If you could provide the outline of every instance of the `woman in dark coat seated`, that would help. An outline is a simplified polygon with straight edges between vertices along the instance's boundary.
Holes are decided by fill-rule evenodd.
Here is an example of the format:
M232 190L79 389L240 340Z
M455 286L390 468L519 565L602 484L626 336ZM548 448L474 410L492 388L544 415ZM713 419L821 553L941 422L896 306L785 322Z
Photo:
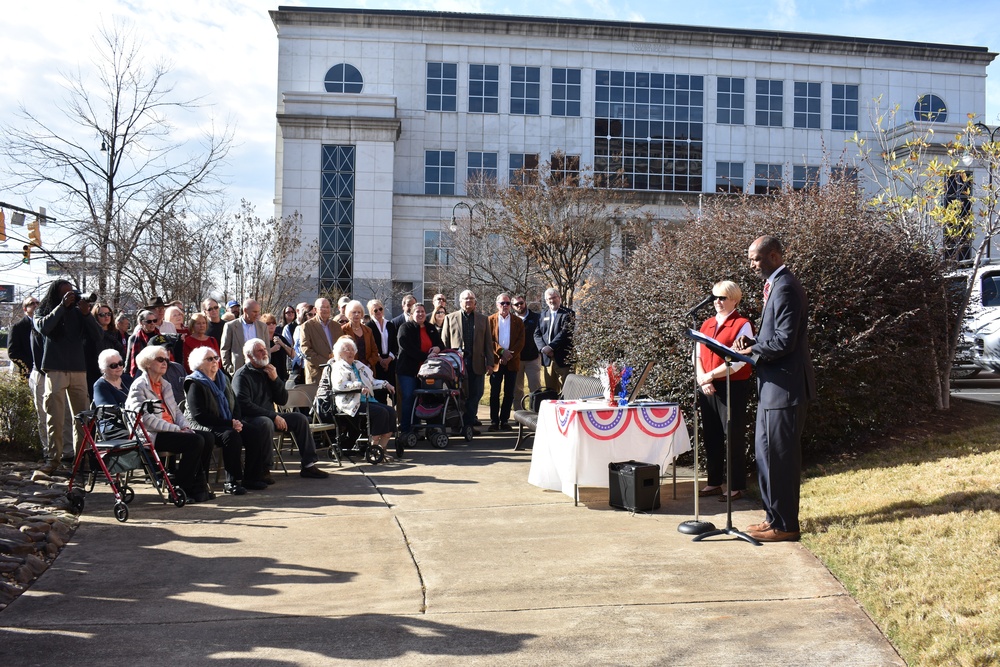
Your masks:
M121 407L125 405L132 379L124 373L124 363L121 353L114 349L106 349L99 354L98 364L102 374L93 385L93 401L95 406L109 405Z
M264 433L247 425L242 421L239 407L227 376L220 368L220 356L210 347L200 347L193 350L188 359L193 371L185 380L186 412L196 428L213 436L215 446L223 448L223 459L226 472L225 493L242 496L248 490L262 490L268 486L263 480L266 462L264 455L264 446L270 446ZM245 473L241 460L241 452L245 448Z

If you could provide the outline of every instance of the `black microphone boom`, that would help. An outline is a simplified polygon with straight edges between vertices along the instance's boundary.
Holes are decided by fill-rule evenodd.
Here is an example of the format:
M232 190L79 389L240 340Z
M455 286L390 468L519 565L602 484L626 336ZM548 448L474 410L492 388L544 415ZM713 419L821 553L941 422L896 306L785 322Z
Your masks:
M701 301L687 312L687 316L690 317L694 315L698 311L705 306L711 303L714 298L712 294L710 294Z

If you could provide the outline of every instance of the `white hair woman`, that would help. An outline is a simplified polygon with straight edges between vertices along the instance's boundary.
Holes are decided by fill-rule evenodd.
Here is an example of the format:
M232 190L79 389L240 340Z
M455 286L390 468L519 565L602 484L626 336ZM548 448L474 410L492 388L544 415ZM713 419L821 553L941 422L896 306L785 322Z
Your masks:
M731 403L729 411L732 428L732 479L728 480L729 489L724 493L722 486L725 481L727 411L726 381L727 367L723 359L703 345L698 345L695 367L699 389L698 398L704 429L707 483L698 493L702 496L719 495L723 502L727 492L734 500L742 498L746 485L745 439L747 408L751 382L751 368L741 361L729 366ZM738 337L753 335L752 324L735 310L742 299L742 291L736 283L724 279L712 287L713 302L716 314L705 321L700 328L701 333L731 347Z
M264 454L265 438L259 429L249 428L241 419L240 409L226 375L220 369L221 358L218 352L210 347L199 347L190 352L189 361L193 371L184 381L187 414L196 428L203 430L214 445L223 448L223 459L226 475L225 492L234 495L244 495L248 489L261 490L268 486L263 480L265 463ZM241 452L245 449L245 468L241 458Z
M363 323L364 307L360 301L352 300L345 305L345 314L348 318L348 323L342 326L343 336L348 336L354 341L356 349L356 360L367 365L370 370L374 369L379 359L379 353L372 330Z
M98 355L98 365L102 376L96 380L93 386L93 401L96 406L106 405L123 406L127 399L131 381L124 371L125 364L119 351L115 349L105 349Z
M391 393L395 393L395 388L385 380L375 380L370 367L356 360L357 347L352 337L344 336L337 340L333 348L333 362L324 370L316 396L322 397L334 392L334 399L339 410L354 417L360 411L362 403L366 404L371 436L371 444L380 446L387 452L388 443L395 431L396 424L395 411L387 405L378 402L374 397L375 390L384 389ZM392 461L392 457L386 453L386 461Z
M173 324L177 334L186 335L189 331L185 324L184 313L182 309L176 306L171 305L164 311L164 320Z
M131 385L126 402L126 408L133 412L142 412L142 420L157 452L173 452L181 455L177 473L176 483L186 492L189 502L202 502L211 498L206 482L211 450L202 435L191 428L184 415L178 408L169 384L162 381L169 362L168 350L162 346L150 345L142 349L137 355L135 361L138 368L142 373ZM153 410L143 409L146 401L157 401Z

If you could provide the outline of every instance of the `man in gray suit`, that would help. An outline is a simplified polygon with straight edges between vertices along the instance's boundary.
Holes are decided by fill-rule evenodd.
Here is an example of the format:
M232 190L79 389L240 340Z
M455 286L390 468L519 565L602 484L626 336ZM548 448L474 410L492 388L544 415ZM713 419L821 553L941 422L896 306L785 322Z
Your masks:
M268 340L266 325L259 320L261 310L259 305L255 300L247 299L243 304L242 315L226 323L223 329L222 339L220 347L223 367L231 376L245 364L243 348L246 341L256 338Z
M747 527L748 534L760 541L773 542L799 539L800 529L798 520L801 468L801 441L807 402L816 397L815 383L808 342L808 305L806 293L800 282L784 265L782 244L776 237L762 236L751 244L748 255L751 266L765 280L764 301L759 332L755 340L745 336L736 340L734 348L738 353L755 356L759 393L755 445L759 484L765 515L764 521Z
M476 295L470 290L464 290L459 297L461 310L446 315L441 334L442 340L446 348L458 349L462 350L466 369L466 385L467 395L464 424L478 426L478 406L483 394L485 385L485 373L497 363L494 341L487 317L476 311ZM473 434L479 434L475 429Z

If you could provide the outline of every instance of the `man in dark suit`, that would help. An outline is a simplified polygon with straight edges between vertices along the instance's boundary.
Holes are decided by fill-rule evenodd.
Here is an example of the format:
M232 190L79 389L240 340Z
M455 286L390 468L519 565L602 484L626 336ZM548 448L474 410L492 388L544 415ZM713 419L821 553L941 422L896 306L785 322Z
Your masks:
M734 349L739 353L755 356L759 395L756 429L756 457L760 490L765 513L764 521L747 528L748 534L758 540L768 542L797 540L801 534L798 519L801 468L801 440L807 403L816 396L815 383L808 342L808 304L805 291L800 282L784 265L782 244L776 237L762 236L754 241L747 252L751 266L765 280L764 303L759 331L755 340L744 335L735 341Z
M22 307L25 316L11 328L10 339L8 346L8 356L25 379L29 378L33 365L31 346L31 333L33 329L33 314L39 303L34 297L28 297L23 300Z
M372 331L379 354L379 361L373 370L376 379L386 381L395 386L397 382L395 361L398 354L398 333L397 328L392 321L385 319L385 312L384 305L378 298L368 301L367 306L371 320L367 325ZM388 390L382 389L375 392L376 399L383 403L387 403Z
M476 311L476 295L470 290L464 290L460 296L461 310L448 314L445 318L441 335L445 348L459 349L463 351L466 370L466 383L467 396L464 423L468 425L478 425L478 407L484 391L485 383L485 373L496 364L495 346L487 317Z
M404 322L409 321L411 312L413 307L416 303L415 297L411 294L406 294L402 300L402 312L391 320L392 324L396 327L397 332Z
M545 298L548 308L541 313L538 326L534 334L535 343L541 353L542 373L542 384L549 390L560 392L566 377L571 372L571 357L573 349L572 339L574 324L574 311L561 305L561 296L556 288L550 288L545 291Z

